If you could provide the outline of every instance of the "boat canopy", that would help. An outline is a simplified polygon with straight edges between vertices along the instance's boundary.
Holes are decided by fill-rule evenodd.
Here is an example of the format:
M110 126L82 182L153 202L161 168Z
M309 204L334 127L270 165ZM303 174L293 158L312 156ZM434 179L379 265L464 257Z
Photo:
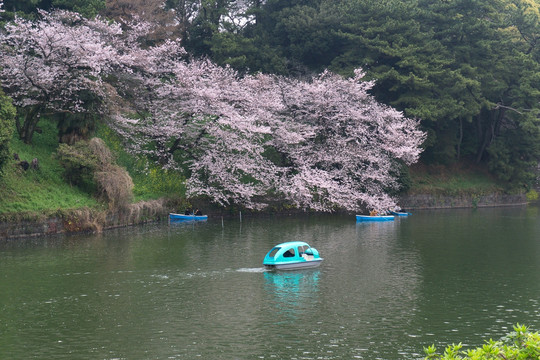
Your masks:
M292 242L288 242L277 245L268 252L263 262L264 265L276 265L293 261L306 261L312 259L319 256L318 250L310 247L306 242L297 241Z

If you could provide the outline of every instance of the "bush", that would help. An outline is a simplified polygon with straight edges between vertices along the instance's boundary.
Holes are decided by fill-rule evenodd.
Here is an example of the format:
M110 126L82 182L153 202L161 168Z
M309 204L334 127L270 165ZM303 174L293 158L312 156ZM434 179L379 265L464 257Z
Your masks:
M133 189L134 185L130 176L126 170L116 165L109 164L99 171L95 172L95 177L98 188L99 197L108 202L110 209L124 208L132 202L133 198Z
M110 208L113 209L126 207L133 199L133 182L128 172L123 168L116 165L114 157L104 141L98 138L94 138L88 141L80 141L72 145L60 144L57 152L57 156L64 169L64 176L71 183L78 186L87 191L97 195L97 197L107 202Z
M454 344L447 347L442 355L437 353L434 345L424 349L426 356L426 360L482 360L494 359L517 360L538 360L540 357L540 335L536 332L530 332L527 327L518 324L514 327L514 331L499 341L490 340L480 347L466 351L462 349L462 344Z
M64 169L64 178L72 185L74 185L89 193L94 193L96 189L96 185L94 179L94 173L100 166L99 158L94 154L87 141L80 141L72 145L60 144L57 151L57 157L61 165Z
M539 196L537 191L533 189L531 189L526 193L526 197L529 202L537 201Z

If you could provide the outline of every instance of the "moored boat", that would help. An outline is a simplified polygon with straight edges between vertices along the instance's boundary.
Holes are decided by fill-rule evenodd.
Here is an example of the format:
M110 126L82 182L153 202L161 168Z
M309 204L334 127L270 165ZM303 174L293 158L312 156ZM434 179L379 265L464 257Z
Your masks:
M187 215L183 214L169 213L169 216L170 220L192 220L196 221L207 220L209 216L205 215Z
M397 216L407 216L412 215L411 213L407 212L400 212L390 211L389 210L390 214Z
M373 221L377 222L388 221L393 221L394 219L394 215L356 215L356 221L359 222L364 222Z
M266 255L262 264L269 268L284 270L291 270L309 268L318 267L323 260L316 249L311 247L306 242L296 241L291 242L287 242L279 244L272 248Z

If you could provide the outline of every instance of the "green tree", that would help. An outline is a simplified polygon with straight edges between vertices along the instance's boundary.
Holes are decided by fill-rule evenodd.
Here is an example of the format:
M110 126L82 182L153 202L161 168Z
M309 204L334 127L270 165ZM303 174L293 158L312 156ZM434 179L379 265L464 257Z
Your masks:
M50 11L53 8L58 8L77 12L86 17L91 18L98 14L102 10L105 8L105 0L4 0L4 6L5 10L13 13L17 12L27 14L36 14L39 9Z
M9 12L20 12L28 14L37 12L37 9L44 9L48 10L50 8L52 0L4 0L4 9Z
M333 6L344 24L339 31L345 45L332 62L333 69L342 72L361 65L367 70L369 77L378 81L373 92L379 100L403 110L407 116L420 118L429 135L425 145L424 161L446 162L459 160L463 156L472 157L478 162L485 162L503 178L516 182L529 183L532 164L540 158L535 145L539 140L537 129L539 88L538 37L538 2L522 0L453 0L447 1L419 0L375 2L361 0L336 2ZM516 149L524 147L529 151L526 162Z
M4 95L3 91L0 88L0 176L3 172L2 170L10 155L9 150L9 142L12 136L14 129L15 118L16 112L15 108L12 104L10 98Z
M105 9L105 0L52 0L52 5L53 7L72 11L77 12L85 17L90 18L94 17L101 11Z

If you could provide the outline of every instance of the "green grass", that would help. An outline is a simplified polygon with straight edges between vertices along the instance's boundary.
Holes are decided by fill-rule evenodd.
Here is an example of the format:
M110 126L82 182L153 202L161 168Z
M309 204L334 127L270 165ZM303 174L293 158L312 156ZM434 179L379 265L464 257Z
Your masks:
M156 199L161 197L176 198L184 198L186 191L186 182L185 177L175 171L171 171L163 170L159 165L151 163L148 159L138 158L131 155L126 152L118 136L109 128L103 124L99 124L96 135L104 140L107 145L115 155L117 163L121 166L127 169L134 183L134 191L135 201Z
M43 119L40 123L43 132L34 134L33 144L29 145L22 143L15 134L10 144L11 152L19 154L20 159L30 162L33 158L37 158L40 166L37 170L29 169L25 171L18 165L16 161L12 158L5 168L6 175L0 179L0 214L23 212L51 212L61 209L71 209L85 207L98 207L102 206L90 195L83 192L76 187L72 187L63 180L62 175L63 169L54 158L54 154L58 145L55 125Z
M59 210L66 210L86 207L93 208L106 208L106 204L101 203L95 199L93 195L85 192L77 187L67 184L62 175L64 170L54 156L58 147L57 130L54 123L45 119L39 123L43 133L35 133L32 145L24 144L15 134L10 144L11 153L19 154L20 159L30 162L33 158L37 158L40 166L38 170L29 169L25 172L12 157L5 169L5 176L0 179L0 215L15 213L53 213ZM153 165L145 159L139 159L132 156L125 151L119 138L106 125L100 124L95 135L104 140L116 157L117 163L127 169L134 182L134 191L135 201L156 199L161 197L178 198L185 197L185 179L176 172L162 170L158 165Z
M412 183L409 193L414 194L428 193L429 194L457 195L468 194L484 194L504 191L505 186L494 179L486 170L479 166L466 162L462 162L447 166L428 166L421 164L416 164L411 167L410 172Z

